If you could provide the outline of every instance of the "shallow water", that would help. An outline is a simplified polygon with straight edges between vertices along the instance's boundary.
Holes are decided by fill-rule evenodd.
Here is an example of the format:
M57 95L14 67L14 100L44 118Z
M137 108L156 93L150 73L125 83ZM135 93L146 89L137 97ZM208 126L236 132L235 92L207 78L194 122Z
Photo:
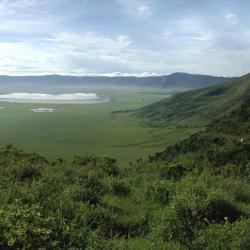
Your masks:
M34 108L36 109L31 109L32 112L39 113L47 112L50 113L56 111L55 109L51 108Z
M0 94L0 101L2 102L17 103L24 103L57 104L74 104L101 103L108 102L109 98L105 96L100 96L95 93L73 93L53 94L35 93L31 93L21 92L23 93L18 93Z

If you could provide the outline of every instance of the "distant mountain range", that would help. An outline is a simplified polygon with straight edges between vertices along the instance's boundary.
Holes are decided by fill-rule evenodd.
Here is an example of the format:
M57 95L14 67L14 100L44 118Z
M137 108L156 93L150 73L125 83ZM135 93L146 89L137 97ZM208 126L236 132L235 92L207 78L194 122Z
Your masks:
M52 84L50 85L59 84L75 84L89 85L93 86L96 85L127 86L139 86L146 87L175 88L201 88L216 85L224 82L230 78L210 76L208 75L198 75L183 73L173 73L175 74L161 76L141 77L114 77L92 76L83 76L79 77L75 76L48 75L40 76L0 76L0 84Z
M180 93L156 103L154 103L136 111L135 114L143 120L144 124L149 124L152 126L168 126L172 124L174 126L203 126L213 119L220 117L238 108L248 99L250 99L250 74L241 77L232 79L220 85L196 90L189 91L182 93Z

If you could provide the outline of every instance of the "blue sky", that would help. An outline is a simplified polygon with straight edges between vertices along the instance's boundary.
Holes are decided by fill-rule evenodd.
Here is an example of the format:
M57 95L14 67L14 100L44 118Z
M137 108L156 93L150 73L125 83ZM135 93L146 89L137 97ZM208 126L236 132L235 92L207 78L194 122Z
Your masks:
M169 74L175 72L183 72L229 76L238 76L250 72L250 0L126 0L0 0L0 74L17 75L56 74L89 75L106 75L110 76L123 75L130 75L141 76Z

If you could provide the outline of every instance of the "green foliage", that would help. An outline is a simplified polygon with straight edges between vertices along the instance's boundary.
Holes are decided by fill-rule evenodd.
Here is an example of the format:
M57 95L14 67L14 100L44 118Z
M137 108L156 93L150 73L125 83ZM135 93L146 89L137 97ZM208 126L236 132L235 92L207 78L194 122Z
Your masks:
M120 196L127 196L129 195L131 191L129 186L123 181L121 181L117 180L113 182L112 186L114 194Z
M78 247L83 249L86 245L87 227L84 223L84 221L79 221L76 225L76 221L68 221L55 215L53 217L44 215L42 208L38 205L25 205L17 200L8 206L8 209L0 209L0 245L2 249L61 249Z
M242 249L246 250L250 248L250 220L244 220L233 224L228 223L222 224L212 224L206 229L200 231L197 238L193 243L193 249L198 250L242 250Z
M190 248L192 240L196 237L196 233L212 223L217 223L234 222L243 215L232 198L227 193L220 190L209 190L209 188L202 187L193 187L187 191L185 186L178 191L169 204L170 208L166 209L164 220L163 234L166 241L173 240L177 240Z
M161 168L160 173L163 178L171 179L174 180L178 180L185 175L188 171L186 167L181 164L172 164Z
M174 195L175 193L175 184L170 182L163 181L159 181L161 182L153 183L147 187L146 194L147 199L151 202L155 202L165 205L163 204L168 204Z

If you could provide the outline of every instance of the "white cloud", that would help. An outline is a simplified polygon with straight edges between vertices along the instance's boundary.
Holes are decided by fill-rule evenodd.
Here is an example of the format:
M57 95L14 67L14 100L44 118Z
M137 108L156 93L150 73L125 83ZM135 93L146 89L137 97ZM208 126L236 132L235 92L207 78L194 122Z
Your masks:
M184 71L194 73L203 73L208 74L225 75L228 71L232 75L236 73L229 68L231 64L238 72L247 73L249 65L249 50L238 56L237 52L218 49L213 44L218 35L205 29L201 24L185 20L185 21L173 24L174 29L167 29L167 32L163 32L165 39L161 36L159 50L153 47L141 46L128 36L123 34L108 36L95 32L64 32L49 36L43 40L26 42L0 42L0 63L1 65L0 74L23 75L60 74L65 75L70 74L74 75L103 76L136 76L140 77L164 74L179 71ZM244 30L244 37L249 37L249 30ZM230 55L237 59L235 63L229 60ZM189 23L188 27L182 24Z
M17 74L15 75L23 74L32 73L30 74L41 72L41 71L46 72L53 71L53 70L57 71L56 67L61 67L62 63L55 66L57 61L56 57L58 52L53 48L49 47L44 47L34 42L0 42L0 63L1 65L0 74Z
M92 32L80 33L68 32L65 32L61 33L57 34L59 35L55 35L54 39L51 39L52 42L57 42L65 45L78 47L79 49L82 48L90 48L88 49L99 48L112 49L114 50L126 48L132 43L128 36L124 35L119 35L113 38L100 35L96 33Z
M38 7L47 3L48 3L48 0L0 0L0 16L2 15L7 16L12 14L16 14L19 10L23 10L24 8L27 12L28 11L30 7L36 6L36 7L39 12L39 8Z
M239 21L238 16L236 14L230 13L226 13L228 14L224 15L224 19L226 22L227 23L231 25L234 25L238 23Z
M152 13L151 9L150 8L150 7L143 5L141 5L137 7L137 12L139 16L145 17L149 17Z
M144 76L168 73L176 71L182 71L217 74L237 74L244 69L246 74L249 69L250 34L248 24L249 17L243 15L238 8L233 8L238 15L224 10L230 10L227 5L223 4L224 13L220 8L212 9L199 6L189 1L187 11L185 1L145 0L118 0L103 4L98 0L85 1L81 0L0 0L0 74L21 75L64 74L85 75L130 76ZM230 61L228 55L236 55L237 62ZM235 25L241 21L241 27ZM216 59L219 63L214 67ZM82 2L86 2L83 8ZM237 52L241 56L237 58Z
M34 37L34 35L43 34L48 34L48 32L54 32L61 27L61 23L66 19L66 15L61 16L53 15L50 12L59 0L4 0L0 0L0 35L2 35L1 33L15 34L17 38L19 36Z
M209 48L213 45L214 41L214 35L215 37L214 31L203 25L201 21L197 18L193 17L192 18L188 17L190 18L185 18L172 21L169 26L166 30L162 32L162 39L165 43L166 47L170 49L183 50L189 51L190 49L194 48L198 51Z
M152 10L150 6L137 2L139 1L133 0L117 0L120 5L121 3L121 7L122 5L124 12L136 17L148 17L152 15Z
M45 39L45 41L21 42L0 42L0 61L1 65L0 74L20 74L24 75L28 72L31 74L52 73L65 74L73 72L81 66L81 74L86 74L95 71L93 68L93 61L99 64L114 64L118 65L128 63L124 56L131 43L132 43L128 37L123 35L119 35L115 37L107 37L99 35L95 33L68 33L61 33L49 39ZM83 64L91 64L92 68L90 69Z

